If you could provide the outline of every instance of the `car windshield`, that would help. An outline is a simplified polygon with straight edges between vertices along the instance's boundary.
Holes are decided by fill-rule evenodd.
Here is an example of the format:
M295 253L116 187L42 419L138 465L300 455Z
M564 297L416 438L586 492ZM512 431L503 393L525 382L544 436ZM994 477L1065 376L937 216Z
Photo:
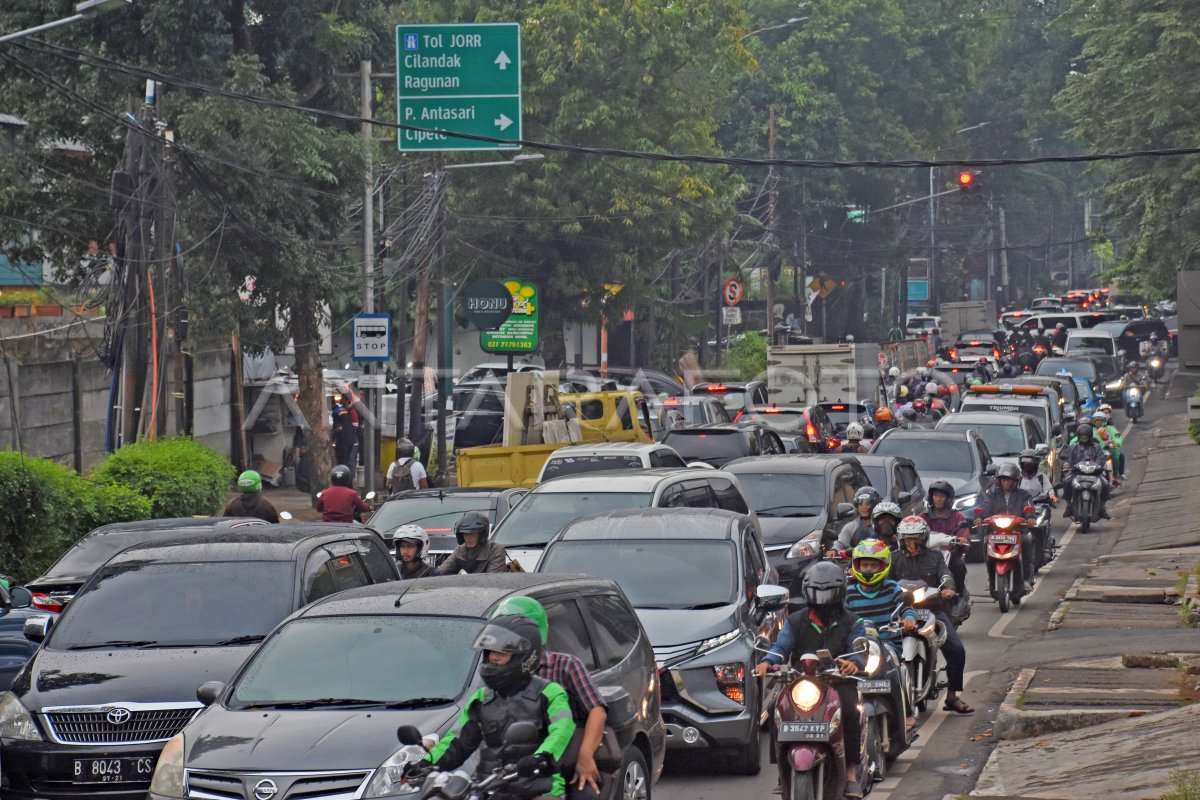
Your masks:
M644 465L641 458L636 455L583 455L557 458L548 461L542 474L542 480L560 476L607 470L642 469Z
M742 389L735 389L731 388L723 391L706 390L704 391L720 400L728 411L734 412L742 410L746 407L746 392Z
M823 403L819 405L839 434L844 432L850 422L857 421L867 414L867 407L857 404L835 403Z
M919 440L914 438L885 437L876 441L871 454L904 456L913 461L919 473L941 474L952 473L968 476L973 473L974 467L970 452L971 445L964 441Z
M425 496L405 498L385 502L369 520L368 525L386 538L390 538L399 527L409 524L416 524L431 532L444 532L451 531L455 522L466 512L477 511L492 516L494 509L494 500L488 496L476 494L447 494L440 496Z
M1081 378L1094 381L1097 377L1095 368L1091 361L1084 359L1045 359L1037 365L1034 375L1042 376L1059 374L1061 370L1065 369L1070 372L1073 378Z
M568 523L582 516L624 509L650 507L653 495L648 492L535 492L525 496L495 530L495 541L507 547L542 547Z
M463 693L477 660L472 645L482 626L480 620L449 617L387 616L300 618L286 624L258 650L233 689L228 706L234 709L296 706L327 707L367 705L393 705L415 707L453 703Z
M974 430L982 436L992 456L997 457L1017 457L1026 445L1020 424L1014 423L983 424L977 423L960 423L949 421L938 426L938 430Z
M1111 336L1086 336L1072 337L1068 338L1067 345L1067 351L1069 355L1073 350L1090 349L1097 349L1102 350L1107 354L1112 355L1115 351L1115 343Z
M541 572L580 573L612 579L619 585L635 608L686 609L721 606L733 603L737 592L735 549L730 541L617 540L560 541L550 548L538 568Z
M242 561L238 562L162 563L128 563L102 568L73 601L53 629L49 644L55 649L84 649L111 646L212 646L262 638L293 610L293 564L289 561Z
M964 402L959 411L964 412L1024 413L1033 417L1038 426L1039 434L1044 435L1044 431L1051 429L1050 413L1048 404L1037 404L1019 405L1002 397L995 400Z
M738 472L737 476L751 505L760 517L795 517L819 515L825 507L827 497L825 476L821 475L757 472Z
M966 346L971 347L990 347L995 343L995 338L993 334L989 332L964 332L959 335L955 344L960 347Z
M669 432L662 442L677 451L684 461L700 459L730 459L744 456L748 454L747 444L741 431L730 429L684 429Z

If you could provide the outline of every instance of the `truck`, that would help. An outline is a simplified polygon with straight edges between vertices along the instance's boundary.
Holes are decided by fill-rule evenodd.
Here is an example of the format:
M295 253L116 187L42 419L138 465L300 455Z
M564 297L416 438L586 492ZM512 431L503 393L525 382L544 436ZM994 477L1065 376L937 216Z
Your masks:
M942 341L948 346L962 333L968 331L994 331L999 323L994 301L977 301L945 302L940 305Z
M627 389L615 391L559 394L558 399L564 416L573 421L570 429L576 430L575 441L544 442L515 445L494 445L459 449L456 454L457 486L516 487L532 488L550 454L561 447L588 442L625 441L652 443L659 424L641 392Z
M820 402L879 402L882 387L881 350L879 344L838 343L834 344L786 345L773 346L768 349L767 368L768 400L775 405L793 404L810 405Z

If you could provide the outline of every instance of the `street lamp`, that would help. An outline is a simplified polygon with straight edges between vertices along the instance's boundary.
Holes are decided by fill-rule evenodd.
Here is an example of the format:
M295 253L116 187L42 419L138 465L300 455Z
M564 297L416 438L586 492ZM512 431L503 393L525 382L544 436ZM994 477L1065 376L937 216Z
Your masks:
M806 17L791 18L781 23L761 28L750 32L741 37L740 42L748 38L764 32L785 28L790 26L807 20L810 17Z
M76 4L76 13L71 16L20 31L0 36L0 44L36 34L82 20L91 18L101 13L125 7L131 4L133 0L85 0Z

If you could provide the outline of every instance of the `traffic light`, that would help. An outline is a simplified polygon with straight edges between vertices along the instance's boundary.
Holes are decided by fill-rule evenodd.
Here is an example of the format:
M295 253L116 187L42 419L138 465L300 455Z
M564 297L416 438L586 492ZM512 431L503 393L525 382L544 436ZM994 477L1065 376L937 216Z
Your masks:
M961 192L966 193L978 191L980 187L979 176L978 172L967 170L957 173L957 184Z

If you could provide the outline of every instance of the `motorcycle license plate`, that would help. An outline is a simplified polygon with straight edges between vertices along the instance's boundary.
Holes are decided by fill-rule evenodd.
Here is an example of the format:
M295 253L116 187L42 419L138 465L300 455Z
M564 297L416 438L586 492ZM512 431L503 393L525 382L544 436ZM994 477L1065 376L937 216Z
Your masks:
M153 773L155 757L125 757L118 758L74 759L71 783L80 784L113 783L140 781L149 781Z
M916 617L919 622L924 622L928 620L931 616L932 612L928 609L922 609L918 608L920 609L915 609Z
M777 734L777 741L784 742L815 741L828 741L831 734L831 724L824 722L780 722Z
M872 679L859 682L858 687L861 694L868 695L889 694L891 690L890 680L885 679Z
M1014 534L990 534L990 539L993 543L1000 544L1016 544L1018 540L1018 536Z

